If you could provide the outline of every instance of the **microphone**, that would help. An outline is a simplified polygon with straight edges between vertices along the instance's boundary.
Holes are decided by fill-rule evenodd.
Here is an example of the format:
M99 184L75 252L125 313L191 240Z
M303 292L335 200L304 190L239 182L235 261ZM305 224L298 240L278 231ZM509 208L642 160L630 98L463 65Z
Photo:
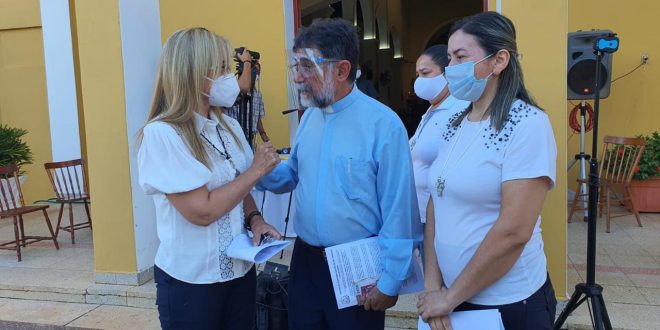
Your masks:
M290 109L288 110L282 111L283 116L284 115L297 111L303 111L304 113L305 109Z

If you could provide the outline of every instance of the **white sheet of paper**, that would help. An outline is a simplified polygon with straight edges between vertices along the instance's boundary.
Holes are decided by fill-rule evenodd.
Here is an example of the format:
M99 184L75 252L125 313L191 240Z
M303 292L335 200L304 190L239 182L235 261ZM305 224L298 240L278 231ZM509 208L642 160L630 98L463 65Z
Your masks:
M383 267L380 255L380 248L377 241L377 237L372 237L364 239L334 246L325 249L326 255L337 303L339 309L357 305L358 304L357 297L361 292L359 286L371 284L375 284L383 270ZM412 276L404 282L399 292L401 294L405 294L423 291L423 275L419 264L414 257Z
M502 321L500 313L497 309L490 309L486 310L480 310L456 312L450 314L449 317L453 330L505 330ZM418 330L430 330L429 324L425 323L420 316L418 323Z
M263 263L281 251L292 242L288 241L277 240L260 246L253 246L251 238L246 234L238 234L232 241L227 250L227 254L229 257L253 262L259 264Z

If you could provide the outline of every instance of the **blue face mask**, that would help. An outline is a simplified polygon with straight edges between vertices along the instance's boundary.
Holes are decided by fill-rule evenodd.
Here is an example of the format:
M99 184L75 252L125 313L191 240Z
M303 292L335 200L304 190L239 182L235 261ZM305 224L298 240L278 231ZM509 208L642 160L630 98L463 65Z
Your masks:
M451 95L458 99L473 102L479 99L484 92L488 79L492 74L492 73L483 79L476 79L474 69L476 64L477 64L492 56L492 54L477 62L471 61L446 67L445 71L445 75Z

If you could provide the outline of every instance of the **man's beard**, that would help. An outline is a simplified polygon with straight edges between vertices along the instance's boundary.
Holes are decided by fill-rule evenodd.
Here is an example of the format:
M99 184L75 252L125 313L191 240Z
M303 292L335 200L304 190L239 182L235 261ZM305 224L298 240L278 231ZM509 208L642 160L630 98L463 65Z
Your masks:
M297 89L302 93L300 99L301 105L304 107L310 107L325 108L329 106L334 103L334 98L336 89L332 80L332 75L328 75L325 80L321 91L317 93L313 93L311 86L307 83L303 83L297 84Z

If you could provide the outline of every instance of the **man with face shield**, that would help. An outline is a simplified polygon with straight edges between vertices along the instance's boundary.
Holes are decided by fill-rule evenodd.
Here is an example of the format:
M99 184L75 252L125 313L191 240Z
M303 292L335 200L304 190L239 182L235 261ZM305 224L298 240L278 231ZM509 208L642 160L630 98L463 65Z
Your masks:
M260 187L279 193L295 190L296 207L295 226L298 235L292 255L289 289L289 323L291 329L384 329L385 310L396 303L400 286L412 271L413 249L420 243L421 229L413 181L412 169L406 131L400 120L392 110L361 92L354 84L359 53L357 36L351 24L342 20L317 20L296 37L292 53L291 73L300 95L301 105L308 107L302 118L291 155L287 163L281 163L271 174L260 181ZM374 288L366 295L364 305L338 309L327 263L324 256L324 248L377 235L380 248L380 256L384 269Z

